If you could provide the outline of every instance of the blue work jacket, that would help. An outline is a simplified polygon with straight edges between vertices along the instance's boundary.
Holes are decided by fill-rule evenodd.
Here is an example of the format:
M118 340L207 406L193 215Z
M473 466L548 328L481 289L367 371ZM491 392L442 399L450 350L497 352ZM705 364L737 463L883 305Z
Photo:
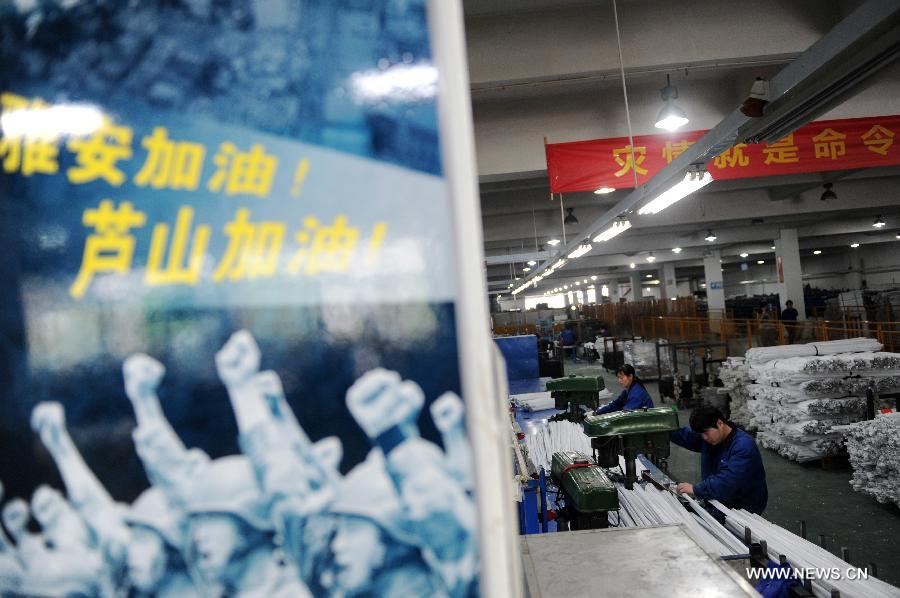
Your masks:
M720 445L713 445L703 441L702 437L686 426L671 434L671 441L689 450L701 453L701 482L693 485L695 497L708 500L717 499L729 508L744 509L753 513L762 514L767 504L768 495L765 472L760 453L753 438L741 429L734 427L732 432Z
M594 414L601 414L623 410L635 410L646 407L651 409L654 405L652 399L646 389L639 383L636 382L631 385L630 389L622 391L618 397L609 403L597 409Z

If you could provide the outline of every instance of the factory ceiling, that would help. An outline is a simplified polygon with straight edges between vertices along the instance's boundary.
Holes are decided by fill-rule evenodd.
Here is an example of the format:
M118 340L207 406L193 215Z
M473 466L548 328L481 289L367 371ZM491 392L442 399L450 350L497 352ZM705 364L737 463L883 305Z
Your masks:
M542 0L472 0L464 3L489 292L506 292L511 276L521 276L526 260L547 260L554 250L546 241L564 236L559 200L551 200L544 149L545 137L549 143L628 136L612 1ZM691 120L682 130L711 129L745 101L755 77L772 78L863 3L854 1L768 0L740 3L723 0L618 0L617 6L631 122L634 135L660 134L653 124L663 103L659 95L668 74L679 93L678 102ZM679 269L698 268L705 248L718 247L726 260L743 252L765 255L782 228L797 228L802 247L823 246L847 247L850 242L896 242L900 226L900 167L716 181L658 215L630 217L633 228L549 279L561 281L591 274L626 280L631 261L650 268L641 258L654 251L657 262L676 261ZM854 95L816 120L900 114L900 63L893 62L855 90ZM572 193L563 195L565 208L573 208L579 223L564 227L567 241L585 236L589 225L630 193L626 188L610 194ZM838 198L822 201L823 183L831 182ZM882 215L889 225L878 232L871 227L875 215ZM713 244L704 240L707 230L714 228L717 238Z

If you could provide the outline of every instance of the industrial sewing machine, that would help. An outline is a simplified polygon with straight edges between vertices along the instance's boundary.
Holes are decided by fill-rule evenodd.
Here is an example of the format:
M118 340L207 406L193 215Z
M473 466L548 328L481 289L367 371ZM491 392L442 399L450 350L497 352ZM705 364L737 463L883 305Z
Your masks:
M643 454L656 466L665 470L670 452L669 437L671 432L679 429L678 412L674 408L661 407L659 408L646 408L634 411L620 411L599 415L589 415L584 418L583 425L585 434L590 437L596 463L602 467L611 468L619 465L619 455L624 456L626 468L625 475L625 487L630 490L637 479L634 461L639 453Z
M618 493L615 486L603 470L582 453L571 451L556 452L552 457L551 475L564 496L558 509L557 530L580 530L604 528L608 527L608 512L619 510Z
M603 378L599 376L586 377L570 375L569 377L551 380L546 383L546 390L550 392L555 404L555 408L564 412L550 417L552 421L568 420L577 424L585 419L585 413L581 406L587 407L592 410L597 409L600 405L600 392L606 388Z
M643 454L653 465L665 469L666 461L670 453L669 434L679 428L677 411L672 408L650 408L633 411L621 411L600 415L586 415L582 424L586 435L590 437L593 450L593 459L579 452L569 451L555 452L552 457L551 475L564 496L557 520L558 529L580 530L608 527L608 512L618 510L618 492L614 482L603 468L619 467L619 455L625 458L625 487L630 490L637 480L635 462L638 454Z

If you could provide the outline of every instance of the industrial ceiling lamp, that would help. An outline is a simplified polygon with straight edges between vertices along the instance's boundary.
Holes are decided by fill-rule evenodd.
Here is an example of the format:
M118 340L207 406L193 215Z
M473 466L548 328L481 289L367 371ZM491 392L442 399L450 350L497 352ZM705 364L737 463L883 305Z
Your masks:
M602 195L611 193L615 191L615 189L611 187L604 186L599 188L594 191L594 194Z
M886 226L886 223L880 215L878 216L877 216L872 226L876 228L882 228Z
M711 229L709 229L705 238L706 242L714 242L717 238L717 236L715 235Z
M646 257L646 261L649 263L653 263L656 259L656 258L653 253L654 252L650 252L650 254Z
M833 184L831 183L826 183L823 185L825 190L821 195L820 198L821 201L833 200L837 199L836 193L832 190Z
M665 104L659 113L655 125L656 128L664 129L673 132L690 122L685 113L673 100L678 97L677 87L671 85L670 81L670 77L667 73L667 85L660 90L661 96Z
M567 214L563 222L567 225L573 225L578 223L577 217L573 213L575 208L566 208Z
M534 260L530 260L526 262L529 267L534 266L535 266L537 262Z
M557 239L551 239L547 241L547 243L548 245L555 246L559 244L561 240Z

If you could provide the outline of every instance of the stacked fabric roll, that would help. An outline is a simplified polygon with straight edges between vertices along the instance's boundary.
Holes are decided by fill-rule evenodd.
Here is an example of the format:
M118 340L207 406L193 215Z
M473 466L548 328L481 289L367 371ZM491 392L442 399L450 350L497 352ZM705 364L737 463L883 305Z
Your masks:
M873 420L856 423L839 429L845 434L849 456L854 470L850 483L855 490L871 496L882 503L893 502L900 507L900 413L889 413L878 416Z
M851 339L768 347L750 348L746 354L747 360L752 363L760 363L793 357L808 357L846 353L881 351L882 345L875 339L859 337Z
M752 423L752 414L748 406L748 402L751 398L748 387L751 382L749 370L749 365L743 357L729 357L722 364L719 370L719 377L723 384L723 388L730 397L730 420L750 431L756 430Z
M882 346L872 339L853 340L748 350L749 375L756 383L745 386L752 400L746 403L751 414L749 427L758 429L761 443L788 458L802 462L843 453L842 435L835 427L859 421L865 414L865 393L869 387L879 392L900 389L900 354L877 352ZM775 359L763 360L779 353L783 356ZM836 352L851 349L857 352Z

